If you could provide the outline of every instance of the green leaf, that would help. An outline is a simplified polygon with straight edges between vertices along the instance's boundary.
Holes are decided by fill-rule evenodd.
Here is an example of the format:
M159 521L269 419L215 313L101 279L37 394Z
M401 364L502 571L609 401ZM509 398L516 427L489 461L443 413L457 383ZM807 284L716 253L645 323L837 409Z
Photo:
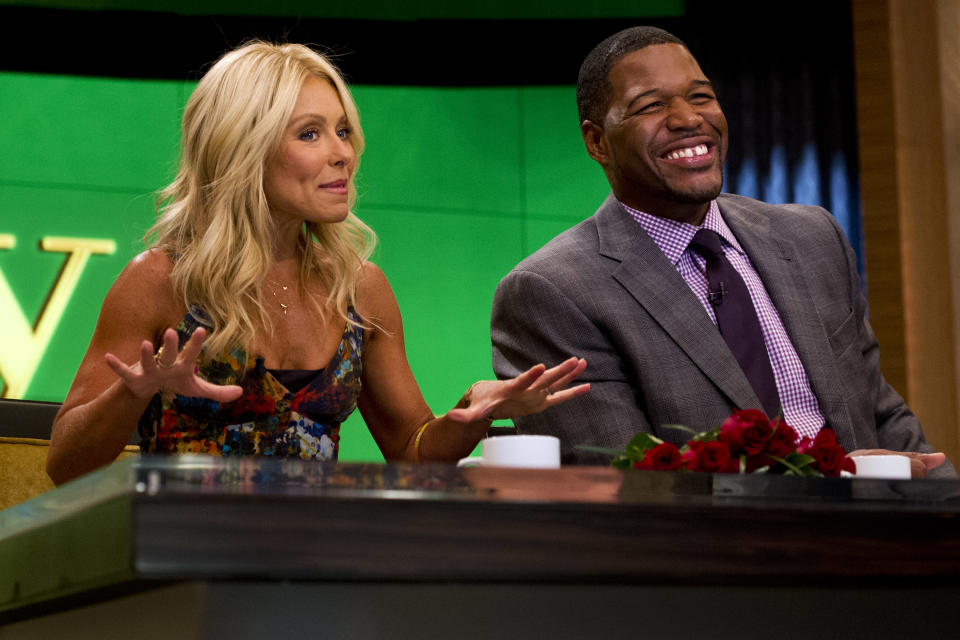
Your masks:
M815 458L806 454L802 454L795 452L790 453L786 459L793 465L799 467L806 467L815 462Z
M719 427L696 435L692 440L704 442L710 442L718 440L719 435L721 428Z
M614 456L622 456L624 452L620 449L616 449L589 445L575 445L575 449Z
M794 474L802 475L801 467L798 466L790 462L786 459L771 455L767 456L772 459L786 467L788 471L785 475L788 475L792 472ZM793 454L786 456L789 458L793 456Z
M660 427L664 429L672 429L684 431L688 433L695 434L696 436L696 432L692 429L683 425L675 424L665 424Z
M789 475L822 477L822 474L814 468L809 467L810 463L815 459L805 454L790 453L786 458L781 458L774 456L768 456L772 459L783 465L787 470L784 475Z
M620 455L611 462L611 466L616 469L628 470L633 468L633 462L624 456Z
M648 433L639 433L631 439L626 448L626 456L631 459L636 460L641 460L647 450L651 449L663 443L662 440Z

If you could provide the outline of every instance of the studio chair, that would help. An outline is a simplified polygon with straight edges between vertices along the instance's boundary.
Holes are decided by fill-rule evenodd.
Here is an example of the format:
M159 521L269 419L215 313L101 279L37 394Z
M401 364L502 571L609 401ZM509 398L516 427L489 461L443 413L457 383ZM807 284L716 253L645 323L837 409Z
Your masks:
M44 471L53 421L61 403L44 402L10 399L0 399L0 509L7 508L53 488L53 483Z
M52 424L61 403L8 399L0 399L0 509L5 509L54 488L53 484L45 470ZM120 457L136 455L137 447L129 445Z

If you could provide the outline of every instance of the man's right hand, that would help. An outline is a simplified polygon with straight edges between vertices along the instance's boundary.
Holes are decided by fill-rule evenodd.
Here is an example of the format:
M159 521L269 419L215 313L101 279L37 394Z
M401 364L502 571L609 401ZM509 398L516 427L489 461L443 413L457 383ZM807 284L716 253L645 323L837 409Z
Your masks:
M944 463L947 458L943 452L928 453L891 451L882 449L868 449L866 450L857 450L849 454L850 457L858 456L877 455L901 455L909 458L911 466L911 477L914 479L920 479L925 478L928 472Z

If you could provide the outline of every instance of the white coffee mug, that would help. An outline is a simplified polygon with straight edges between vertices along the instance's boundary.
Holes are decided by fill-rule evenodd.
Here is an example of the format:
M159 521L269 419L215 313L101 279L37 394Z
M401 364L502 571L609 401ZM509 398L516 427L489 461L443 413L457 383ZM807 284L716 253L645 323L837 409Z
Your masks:
M898 455L865 455L852 457L857 467L855 477L860 478L911 479L911 466L909 457Z
M457 466L512 467L555 469L560 467L560 440L554 436L521 434L490 437L480 441L482 455L460 459Z

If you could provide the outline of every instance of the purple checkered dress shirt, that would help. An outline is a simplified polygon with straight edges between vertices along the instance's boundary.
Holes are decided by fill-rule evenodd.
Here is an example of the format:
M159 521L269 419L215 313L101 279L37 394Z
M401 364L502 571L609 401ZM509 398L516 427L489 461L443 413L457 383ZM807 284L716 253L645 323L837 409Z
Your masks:
M802 364L788 336L777 311L758 274L732 232L723 220L716 201L712 201L702 226L718 233L723 240L724 254L744 280L756 309L786 421L802 436L815 436L823 426L825 421ZM689 244L700 227L655 216L633 209L621 203L624 209L637 221L675 267L693 292L715 325L715 313L707 298L708 288L704 258L695 252L687 250Z

